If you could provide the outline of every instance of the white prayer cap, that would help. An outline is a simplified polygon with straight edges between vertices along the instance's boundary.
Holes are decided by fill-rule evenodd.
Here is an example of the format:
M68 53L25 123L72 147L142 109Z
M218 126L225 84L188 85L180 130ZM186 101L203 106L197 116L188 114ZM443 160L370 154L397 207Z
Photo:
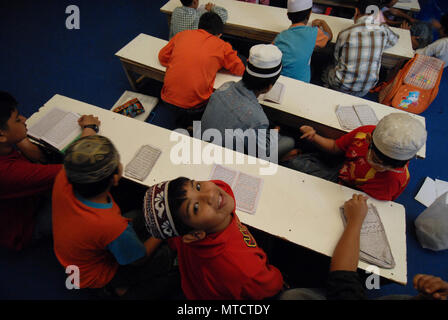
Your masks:
M400 160L408 160L414 157L426 142L427 133L420 121L405 113L392 113L381 119L377 125L373 133L373 143L380 152L393 159Z
M288 12L294 12L303 11L312 8L313 2L312 0L288 0L288 6L287 4Z
M282 65L281 63L282 57L282 52L275 45L269 44L260 44L251 47L249 54L248 64L247 65L246 70L250 75L261 78L268 78L273 77L280 73Z

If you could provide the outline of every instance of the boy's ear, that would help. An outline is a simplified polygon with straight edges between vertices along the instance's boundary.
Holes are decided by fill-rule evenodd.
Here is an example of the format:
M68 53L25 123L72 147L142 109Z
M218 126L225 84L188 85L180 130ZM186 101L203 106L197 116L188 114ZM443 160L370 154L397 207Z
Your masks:
M114 186L118 186L119 181L121 178L122 177L118 174L114 174L112 180L112 185Z
M183 236L182 237L183 242L185 243L189 243L201 240L205 238L206 236L206 235L205 231L201 230L200 231L196 230L186 234Z

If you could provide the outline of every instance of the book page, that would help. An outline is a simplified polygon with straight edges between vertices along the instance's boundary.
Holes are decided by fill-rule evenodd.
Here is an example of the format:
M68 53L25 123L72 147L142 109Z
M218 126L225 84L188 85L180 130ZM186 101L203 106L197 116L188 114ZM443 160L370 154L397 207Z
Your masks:
M41 139L45 134L48 131L57 123L63 119L68 112L62 110L56 107L48 112L40 119L35 123L28 128L28 135L36 139Z
M263 95L262 100L272 101L272 102L280 104L282 102L285 90L285 88L284 84L278 81L277 81L271 89L270 91Z
M247 213L251 214L255 214L261 194L263 184L263 180L261 178L255 177L241 172L240 171L234 188L233 189L235 195L236 201L236 208Z
M352 130L357 128L361 126L361 123L353 107L354 106L344 106L338 105L335 112L340 123L341 127L347 130Z
M428 177L426 177L424 183L415 197L415 199L427 207L428 207L435 201L437 197L436 190L436 186L435 181Z
M59 122L54 123L52 128L46 132L41 138L43 140L49 144L53 146L59 150L62 150L79 136L81 135L82 131L78 123L80 116L72 112L68 112Z
M448 191L448 182L442 180L436 179L435 180L436 198L436 199L440 197L442 195Z
M373 204L368 204L368 211L362 226L360 236L360 259L369 263L371 263L387 269L393 268L395 264L382 222L381 221L376 208ZM346 223L345 215L343 214L344 224ZM343 206L341 209L343 213Z
M149 145L144 145L139 149L134 157L126 166L124 172L126 176L136 179L140 181L144 181L154 166L160 155L161 151Z
M354 105L354 109L362 125L377 125L378 121L378 119L374 111L370 106L366 105Z
M209 178L211 180L221 180L225 182L233 189L234 187L235 182L238 175L238 171L230 169L220 165L215 165L212 170L211 174Z

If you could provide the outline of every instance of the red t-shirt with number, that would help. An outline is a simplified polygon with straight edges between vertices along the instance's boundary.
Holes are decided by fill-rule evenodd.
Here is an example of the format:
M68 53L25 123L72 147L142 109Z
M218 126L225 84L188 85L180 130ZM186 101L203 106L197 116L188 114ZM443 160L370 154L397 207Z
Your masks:
M363 191L373 197L380 200L395 200L403 191L406 187L410 179L410 176L407 165L402 169L397 169L401 172L386 171L382 172L377 172L367 161L367 157L370 143L367 136L371 135L376 126L361 126L336 140L336 144L345 154L345 161L343 166L339 172L339 179L348 185L355 187Z
M209 234L203 240L185 244L180 236L169 240L170 246L177 251L182 283L182 288L186 297L191 300L222 299L251 299L258 300L276 295L281 289L283 285L283 279L279 270L268 263L266 253L258 247L255 240L246 227L239 220L234 212L233 219L227 228L219 233ZM234 198L232 190L224 181L212 181Z

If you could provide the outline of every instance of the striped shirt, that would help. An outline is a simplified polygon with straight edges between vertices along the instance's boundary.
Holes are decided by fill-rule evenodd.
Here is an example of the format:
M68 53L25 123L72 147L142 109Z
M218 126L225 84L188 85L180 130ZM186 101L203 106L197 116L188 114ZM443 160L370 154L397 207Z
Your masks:
M370 16L363 16L358 20L356 24L340 32L337 39L334 52L335 66L330 78L328 79L331 87L339 89L344 92L351 93L360 93L367 94L369 90L375 86L378 80L382 56L384 50L393 46L397 43L399 36L392 31L387 25L370 24L366 20Z
M169 39L179 32L186 30L191 30L198 29L199 22L201 15L207 12L206 7L201 6L197 9L189 7L182 6L174 9L171 20ZM211 11L219 15L222 20L225 25L227 20L228 14L226 9L215 5Z

